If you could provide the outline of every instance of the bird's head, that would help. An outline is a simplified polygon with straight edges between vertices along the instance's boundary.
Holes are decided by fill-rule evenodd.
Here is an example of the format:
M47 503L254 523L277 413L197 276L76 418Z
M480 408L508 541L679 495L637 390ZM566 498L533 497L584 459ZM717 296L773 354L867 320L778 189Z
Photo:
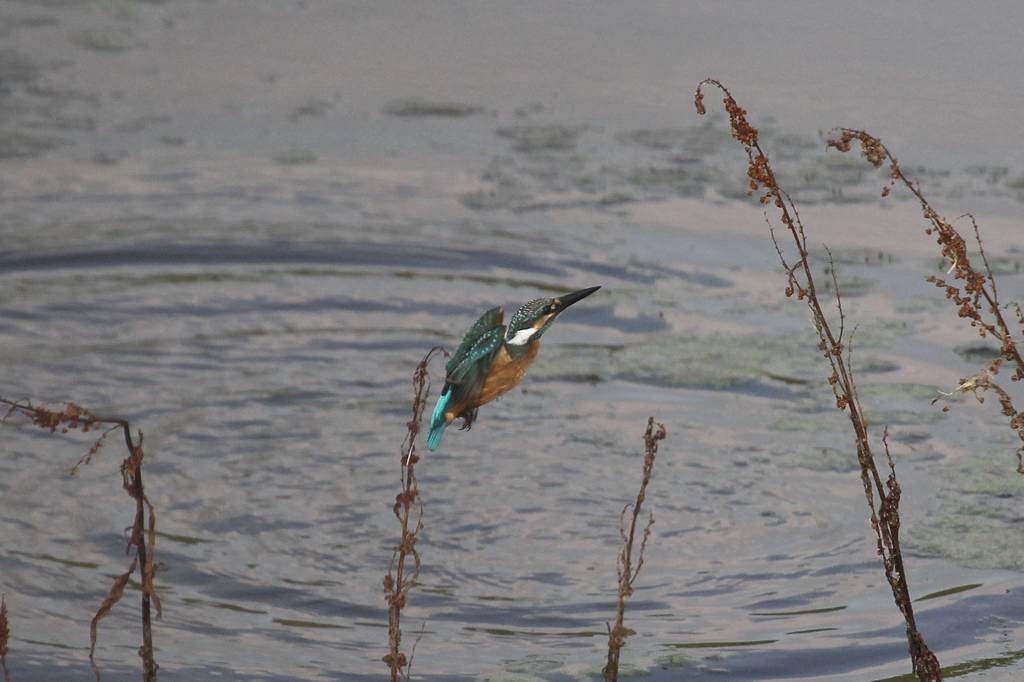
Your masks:
M558 315L570 306L598 290L601 286L596 286L573 292L553 298L542 298L529 301L518 309L512 317L508 325L505 338L507 344L511 346L525 346L538 340Z

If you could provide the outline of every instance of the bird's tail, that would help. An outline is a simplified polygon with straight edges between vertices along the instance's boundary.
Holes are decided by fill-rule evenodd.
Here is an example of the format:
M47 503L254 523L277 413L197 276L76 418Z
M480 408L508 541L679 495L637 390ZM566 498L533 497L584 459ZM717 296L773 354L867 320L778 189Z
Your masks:
M432 414L430 430L428 435L427 442L428 449L432 451L436 450L442 439L445 429L448 425L448 421L445 417L445 411L453 393L451 389L439 396L439 397Z

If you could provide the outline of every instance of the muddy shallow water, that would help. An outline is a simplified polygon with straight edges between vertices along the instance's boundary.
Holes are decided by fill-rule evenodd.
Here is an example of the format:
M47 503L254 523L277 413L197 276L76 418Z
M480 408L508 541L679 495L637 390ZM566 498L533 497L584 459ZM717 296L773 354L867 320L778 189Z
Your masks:
M764 132L765 145L800 206L819 258L831 247L854 340L854 367L876 434L888 423L901 484L907 567L922 633L950 672L974 680L1012 680L1024 673L1024 552L1013 436L995 407L958 399L946 414L931 400L980 366L990 352L923 277L945 270L906 196L879 203L882 178L859 159L825 152L818 131L835 124L862 125L883 136L946 214L977 214L1005 301L1024 294L1019 214L1024 163L1016 139L1020 94L999 89L1022 66L1011 36L1018 9L965 18L953 3L918 3L873 14L787 1L771 14L753 2L685 10L670 4L549 9L525 1L486 8L449 1L412 9L395 3L59 1L0 5L0 395L75 402L128 418L145 432L147 490L159 513L157 554L165 617L153 628L162 680L352 680L383 678L387 620L381 583L399 529L390 508L399 484L398 454L410 408L412 368L431 345L451 346L484 309L597 284L604 288L557 321L523 387L484 409L471 432L451 432L418 468L424 506L423 574L404 615L408 642L421 630L413 677L430 680L573 680L598 678L614 604L618 512L637 490L645 419L652 414L668 428L648 497L657 524L625 623L635 631L621 657L631 675L648 680L890 679L909 672L903 628L874 552L849 426L832 402L804 308L787 299L762 214L744 195L743 160L720 115L696 117L688 93L706 74L724 78ZM120 489L114 443L73 479L65 474L92 441L43 433L15 420L5 425L0 472L0 587L11 611L13 680L88 679L88 623L114 576L127 568L122 531L134 507ZM100 627L98 662L105 681L138 678L136 586ZM807 59L827 47L834 61Z

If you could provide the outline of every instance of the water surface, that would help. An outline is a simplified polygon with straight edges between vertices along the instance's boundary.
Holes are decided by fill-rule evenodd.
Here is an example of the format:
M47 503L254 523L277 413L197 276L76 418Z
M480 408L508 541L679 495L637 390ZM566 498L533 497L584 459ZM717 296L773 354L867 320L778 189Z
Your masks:
M434 344L452 347L482 310L597 284L604 288L557 322L523 387L483 410L472 432L453 432L418 468L424 506L423 573L404 616L408 643L421 630L414 676L430 680L585 680L599 677L614 600L619 509L636 493L646 417L652 414L669 428L648 497L657 524L625 623L635 630L622 656L631 674L650 680L898 679L909 671L903 627L876 558L848 423L834 408L804 308L782 297L783 283L759 208L744 195L744 162L720 115L694 116L689 91L704 75L723 77L752 114L813 235L815 257L831 246L854 339L854 366L876 435L888 423L901 484L907 564L921 630L950 672L973 680L1009 680L1021 675L1024 588L1013 436L994 407L960 399L947 414L930 400L979 368L989 351L923 277L945 270L905 196L880 204L881 177L857 159L824 152L818 130L852 123L882 134L947 214L977 213L1007 301L1022 291L1019 213L1024 162L1015 144L1020 93L1003 88L1020 71L1015 4L980 17L952 3L913 3L872 11L821 7L816 3L721 3L708 7L441 3L413 8L394 3L160 2L11 2L0 8L0 333L4 396L73 401L128 418L145 432L147 491L158 512L158 580L166 612L154 630L162 679L380 680L387 619L381 583L399 529L391 512L415 363ZM5 425L0 471L0 590L7 594L13 634L8 664L15 680L88 679L88 623L114 576L126 569L123 534L134 505L121 490L114 442L74 479L65 474L92 441L74 434L50 435L14 421ZM101 625L98 659L105 681L138 678L136 590Z

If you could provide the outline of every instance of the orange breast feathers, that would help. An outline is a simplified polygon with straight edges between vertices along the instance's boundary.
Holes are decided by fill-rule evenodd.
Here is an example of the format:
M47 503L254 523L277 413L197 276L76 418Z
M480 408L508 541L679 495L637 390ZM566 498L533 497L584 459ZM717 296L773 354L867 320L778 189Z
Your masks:
M478 407L507 392L520 382L541 349L541 341L534 341L518 359L514 359L504 344L495 359L495 364L490 366L490 370L480 389L480 394L473 404L457 404L444 412L444 417L450 425L460 414Z
M484 381L476 401L453 404L444 413L446 421L450 424L458 417L464 413L494 400L510 390L520 382L539 353L540 339L531 343L524 354L518 359L513 358L504 344L498 352L490 371Z
M532 342L524 355L518 359L513 359L504 345L497 355L493 366L484 382L477 406L485 404L495 399L510 390L519 383L538 354L540 345L539 340Z
M493 365L483 384L479 397L474 404L462 404L454 405L445 412L445 418L450 423L458 416L464 412L480 406L493 400L505 393L519 383L538 354L540 345L539 340L533 342L520 359L513 359L504 344L497 355Z

